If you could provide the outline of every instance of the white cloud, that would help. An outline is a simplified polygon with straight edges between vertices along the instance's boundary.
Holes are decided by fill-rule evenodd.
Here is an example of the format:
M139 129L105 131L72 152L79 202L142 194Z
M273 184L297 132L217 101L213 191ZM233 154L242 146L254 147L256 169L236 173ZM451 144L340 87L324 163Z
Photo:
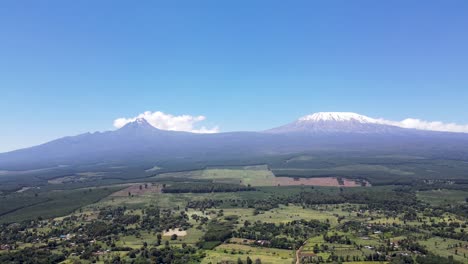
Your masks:
M155 112L147 111L142 113L135 117L129 118L119 118L115 120L113 124L116 128L120 128L129 123L134 121L138 118L144 118L149 123L153 126L159 129L166 130L183 131L195 133L215 133L219 132L219 127L216 126L211 128L207 128L204 126L198 127L200 128L195 128L195 125L200 122L205 120L207 118L204 116L200 116L182 115L176 116L158 111Z
M382 119L375 119L376 123L391 125L406 128L418 129L423 130L439 131L450 132L457 132L468 133L468 125L462 125L454 123L446 123L438 121L427 121L419 119L411 118L407 118L401 121L394 121Z

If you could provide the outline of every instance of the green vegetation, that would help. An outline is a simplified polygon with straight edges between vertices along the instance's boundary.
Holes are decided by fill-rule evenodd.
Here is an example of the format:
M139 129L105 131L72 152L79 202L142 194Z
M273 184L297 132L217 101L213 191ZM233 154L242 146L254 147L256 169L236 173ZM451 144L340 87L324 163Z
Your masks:
M451 190L443 189L435 189L437 190L422 191L417 193L417 197L422 200L433 205L437 206L444 205L463 204L467 202L468 195L468 191Z
M457 161L428 160L421 157L377 156L372 159L378 164L353 164L338 157L327 161L320 155L302 154L291 157L271 158L269 165L202 167L191 170L167 172L170 164L162 162L153 170L154 164L146 169L160 174L146 176L131 184L131 178L105 179L107 173L80 173L79 178L100 178L99 183L107 182L107 186L82 188L89 182L77 182L67 175L67 182L22 188L18 192L6 191L0 197L0 262L5 263L122 263L335 263L468 263L468 236L466 231L468 223L468 184L453 173L455 179L445 176L437 179L420 177L416 166L456 166ZM373 186L348 188L339 185L337 179L337 187L307 186L300 180L298 186L282 186L269 168L274 171L296 176L313 177L317 176L346 177L371 182ZM395 177L392 185L387 184L377 172ZM395 162L406 158L406 163ZM327 169L331 174L320 174ZM356 157L351 162L363 160Z
M275 177L266 165L257 165L255 166L235 166L218 168L214 167L210 167L200 170L171 173L163 173L156 176L156 179L167 178L180 178L189 179L208 180L214 183L220 183L250 186L273 186L275 185L273 181Z
M21 193L17 193L0 198L0 223L5 222L13 222L39 218L49 218L68 214L77 209L88 204L96 202L119 189L119 187L105 187L101 188L93 188L79 189L67 191L66 190L60 191L41 192L34 190Z

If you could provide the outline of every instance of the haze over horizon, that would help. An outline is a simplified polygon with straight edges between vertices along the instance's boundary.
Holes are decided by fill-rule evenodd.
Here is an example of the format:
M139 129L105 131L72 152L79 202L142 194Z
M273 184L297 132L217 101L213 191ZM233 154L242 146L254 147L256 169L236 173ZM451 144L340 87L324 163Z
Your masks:
M0 9L0 31L3 37L0 43L0 109L2 117L0 152L36 145L58 138L87 132L113 130L141 115L163 129L204 133L235 131L260 131L283 125L315 112L348 111L402 125L446 131L467 132L468 68L467 1L439 3L396 1L389 3L339 1L339 5L328 1L312 2L301 1L294 5L272 1L224 3L209 2L181 5L142 2L137 6L126 3L83 1L72 3L51 1L46 4L37 2L24 3L16 2L3 3Z

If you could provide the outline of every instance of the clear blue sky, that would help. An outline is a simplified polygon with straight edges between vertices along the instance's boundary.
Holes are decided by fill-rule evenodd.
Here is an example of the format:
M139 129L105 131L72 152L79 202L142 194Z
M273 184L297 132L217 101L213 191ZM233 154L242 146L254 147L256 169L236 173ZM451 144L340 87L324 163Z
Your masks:
M111 130L113 120L120 117L132 117L146 110L177 114L206 115L206 126L218 125L222 131L266 129L286 123L306 114L319 111L352 111L370 116L398 120L408 117L468 124L468 1L351 1L347 0L299 1L170 1L171 5L156 1L11 1L0 2L0 111L1 115L0 152L40 143L59 137L91 131Z

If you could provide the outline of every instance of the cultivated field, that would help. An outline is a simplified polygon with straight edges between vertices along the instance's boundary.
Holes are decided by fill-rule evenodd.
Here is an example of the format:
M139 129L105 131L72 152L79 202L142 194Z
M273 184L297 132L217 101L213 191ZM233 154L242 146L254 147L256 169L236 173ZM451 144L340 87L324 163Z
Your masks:
M147 195L155 193L160 193L162 188L162 185L158 184L146 183L137 183L127 187L112 194L110 195L113 197L117 197L134 196L138 196Z
M203 180L209 180L218 183L240 184L254 186L299 186L303 185L308 186L324 186L347 187L354 187L361 186L361 182L346 178L328 177L315 177L311 178L297 177L276 177L266 165L258 165L254 166L245 166L226 168L208 168L203 170L175 173L164 173L157 176L156 178L171 178L169 177L196 179Z
M344 179L340 181L335 177L324 177L304 178L300 178L294 177L296 178L286 177L275 177L273 182L277 185L284 186L295 186L299 185L312 186L323 186L346 187L357 187L362 185L354 180Z

